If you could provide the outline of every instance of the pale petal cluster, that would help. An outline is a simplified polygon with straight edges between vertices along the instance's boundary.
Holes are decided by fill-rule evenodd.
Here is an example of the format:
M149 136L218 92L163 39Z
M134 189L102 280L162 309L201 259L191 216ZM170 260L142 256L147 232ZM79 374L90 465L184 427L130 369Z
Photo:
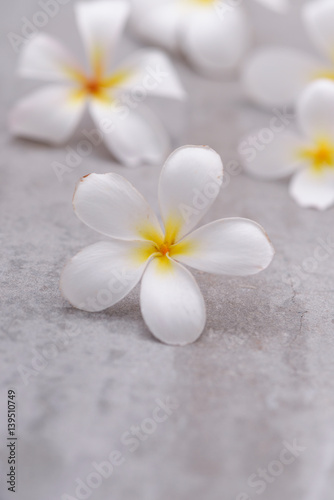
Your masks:
M134 10L133 15L133 29L138 36L150 43L159 45L168 50L181 53L196 69L202 72L219 72L232 69L239 64L250 44L251 32L250 24L243 6L243 2L223 0L132 0ZM262 4L274 10L281 12L286 12L288 5L288 0L257 0Z
M53 82L49 85L36 91L19 102L10 114L10 129L15 135L59 145L68 140L78 125L87 107L97 127L103 135L106 145L114 156L122 163L133 166L143 163L159 163L166 157L169 147L169 138L160 120L141 104L140 109L125 105L127 96L133 93L140 92L138 100L142 101L145 97L150 95L172 99L183 99L186 95L170 61L162 52L155 50L141 50L112 70L111 63L114 56L117 43L121 35L130 13L129 3L124 0L99 0L92 2L80 2L75 4L75 12L78 26L89 62L89 72L85 71L73 56L56 40L45 34L38 34L24 47L19 64L19 76Z
M221 219L195 230L196 226L214 202L222 186L223 168L220 156L209 147L187 146L175 151L167 160L161 172L159 187L159 201L164 230L153 211L138 191L124 178L114 173L92 174L81 179L75 191L73 202L75 213L88 226L111 238L108 242L95 243L80 252L66 265L61 278L61 288L64 295L74 307L87 311L100 311L110 307L122 299L141 281L140 304L143 317L148 327L157 338L166 343L176 345L184 345L195 341L203 331L206 321L206 312L203 296L194 278L184 265L206 272L225 275L246 276L258 273L269 265L274 255L274 250L264 230L255 222L241 218Z
M299 127L299 134L282 126L282 130L277 130L271 142L254 147L256 143L253 139L260 136L261 132L256 132L240 143L239 152L246 170L252 174L264 179L278 179L293 175L290 185L290 194L301 207L311 207L323 210L334 204L334 82L325 79L315 81L308 86L301 95L297 103L297 119Z
M305 3L302 9L302 20L311 40L320 53L319 58L297 49L285 47L268 47L260 49L248 59L243 71L243 80L245 91L256 102L265 106L280 106L294 104L305 87L314 80L322 78L334 79L334 0L313 0Z

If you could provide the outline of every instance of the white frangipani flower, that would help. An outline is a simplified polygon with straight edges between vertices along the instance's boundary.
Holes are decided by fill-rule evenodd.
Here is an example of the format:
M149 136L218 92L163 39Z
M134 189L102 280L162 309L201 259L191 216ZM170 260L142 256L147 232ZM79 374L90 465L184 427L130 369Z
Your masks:
M314 57L300 50L284 47L260 48L255 54L248 59L243 71L243 82L246 93L256 102L265 106L281 106L294 104L305 87L314 80L323 78L334 79L334 0L313 0L303 6L302 15L305 26L311 39L321 54L321 58Z
M101 132L108 148L117 159L131 167L143 162L160 163L168 152L169 142L167 135L159 120L147 110L143 113L139 113L135 106L126 105L126 97L138 95L137 106L148 94L167 98L180 99L184 98L184 92L177 76L169 60L162 52L154 50L142 50L130 57L122 64L111 72L110 63L130 12L129 4L122 0L98 0L94 2L80 2L75 5L75 10L78 26L85 46L90 68L87 73L58 41L45 34L38 34L24 47L19 64L19 75L23 77L53 81L54 83L33 93L19 102L10 114L10 129L16 135L55 144L64 143L75 130L87 105L97 127Z
M297 203L304 207L311 207L323 210L334 204L334 82L327 80L318 80L309 85L302 94L297 104L297 117L301 135L285 129L277 132L272 141L265 145L255 146L254 139L261 134L254 134L240 144L239 150L246 170L255 175L264 179L278 179L294 174L290 184L290 193Z
M167 160L161 172L159 187L159 200L164 229L163 231L156 216L140 193L124 178L114 173L92 174L81 179L74 194L73 205L77 216L90 227L112 238L109 242L96 243L79 252L66 266L61 276L61 288L64 296L73 306L86 311L101 311L115 304L128 294L142 278L140 299L142 315L148 327L157 338L169 344L184 345L195 341L203 331L206 320L205 303L196 281L183 264L204 272L241 276L256 274L266 268L273 258L274 250L263 229L257 223L241 218L221 219L192 231L211 206L219 193L222 182L223 168L220 156L209 147L187 146L175 151Z
M132 0L134 9L133 18L133 28L137 35L150 43L157 44L169 50L181 52L194 67L203 72L215 72L232 69L240 62L250 43L250 26L241 1L229 0ZM288 0L257 0L261 3L277 11L284 12L288 5Z

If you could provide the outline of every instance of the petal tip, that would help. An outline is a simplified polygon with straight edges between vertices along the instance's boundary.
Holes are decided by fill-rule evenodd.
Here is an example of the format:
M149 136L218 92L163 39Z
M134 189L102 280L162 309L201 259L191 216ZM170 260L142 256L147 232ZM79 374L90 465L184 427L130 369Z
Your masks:
M83 182L84 180L85 179L91 175L93 175L91 173L89 174L87 174L80 179L80 182Z
M197 332L196 337L195 337L190 340L184 340L186 341L178 340L167 340L163 338L156 333L155 333L146 325L152 336L157 340L163 344L167 346L180 347L184 347L193 344L199 340L203 333L205 328L205 324L202 329L198 334Z

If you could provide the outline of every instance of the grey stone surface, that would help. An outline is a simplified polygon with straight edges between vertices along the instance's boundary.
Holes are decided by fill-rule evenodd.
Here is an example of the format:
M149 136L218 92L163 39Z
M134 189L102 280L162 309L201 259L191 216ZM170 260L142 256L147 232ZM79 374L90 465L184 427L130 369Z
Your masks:
M231 178L205 221L231 216L249 217L264 225L278 252L269 270L257 276L243 279L196 274L205 298L208 317L206 329L198 342L184 349L165 346L155 340L148 331L140 315L138 288L120 303L103 313L89 314L74 309L62 298L57 287L64 262L81 248L102 238L78 221L72 211L71 199L76 181L86 173L115 171L130 180L157 209L157 186L160 168L143 167L132 171L114 163L103 147L97 149L59 183L51 166L53 161L63 161L65 150L10 137L6 128L6 112L30 85L16 81L14 73L17 57L6 39L9 31L19 33L23 17L30 18L39 9L37 1L18 0L2 4L1 83L1 183L1 250L0 405L0 497L22 500L57 500L66 493L74 497L77 477L85 481L94 469L92 463L106 461L113 450L119 450L125 460L90 496L93 500L171 500L246 500L260 497L266 500L332 500L334 481L334 312L333 248L312 267L308 259L314 256L320 240L333 238L333 209L323 213L299 208L288 196L287 182L263 183L239 174ZM256 125L266 124L270 116L246 104L236 78L209 82L175 61L190 96L189 125L183 142L209 144L221 154L226 164L235 159L238 137ZM260 43L284 39L285 44L310 47L295 10L286 21L254 5L252 11ZM6 494L6 391L13 386L17 391L18 429L18 493ZM172 396L180 405L133 452L120 439L132 426L147 425L159 399L163 401ZM70 1L45 29L75 46L80 44L73 26L72 5ZM287 445L295 442L303 449L292 463L281 466L275 462ZM269 467L269 481L255 487L247 484L249 477ZM21 368L31 369L39 367L24 385ZM68 144L74 148L80 139L80 129ZM127 41L122 52L131 51L135 43ZM44 351L55 355L47 361L40 357ZM298 268L307 267L300 279Z

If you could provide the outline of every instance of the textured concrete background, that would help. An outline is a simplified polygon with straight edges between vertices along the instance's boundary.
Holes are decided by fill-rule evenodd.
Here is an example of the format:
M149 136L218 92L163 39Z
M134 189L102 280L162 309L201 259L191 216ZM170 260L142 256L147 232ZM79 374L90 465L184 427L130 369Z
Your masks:
M97 149L59 183L50 164L64 159L64 150L9 137L6 127L6 114L11 105L32 85L15 79L14 73L17 57L6 38L9 31L20 34L22 16L30 19L39 8L36 0L16 0L1 5L1 167L0 171L1 229L1 312L0 345L1 366L0 401L1 497L22 500L59 500L64 492L75 497L76 479L85 480L94 469L92 463L106 461L112 450L119 450L125 459L91 496L92 500L190 500L246 500L261 497L266 500L332 500L334 483L334 342L333 255L331 251L313 268L307 268L321 240L334 239L333 210L322 213L297 207L287 194L287 182L263 183L238 174L226 186L206 220L238 215L256 220L265 227L278 252L271 268L256 277L238 279L196 274L206 301L208 322L200 341L186 348L168 347L157 342L146 328L140 314L138 289L112 309L94 315L75 310L61 298L58 288L60 272L67 259L83 247L102 238L79 222L72 211L71 199L76 181L85 173L114 171L128 178L157 209L157 186L160 168L127 169L112 162L104 146ZM225 81L206 81L179 62L175 62L190 96L189 125L183 142L208 144L221 154L225 162L236 159L237 138L257 125L266 125L270 116L247 104L235 77ZM284 44L310 48L297 16L297 6L287 20L248 3L257 28L259 44L284 39ZM13 386L17 389L19 443L18 494L6 494L6 391ZM163 401L172 396L180 405L133 453L120 441L123 434L151 417L159 399ZM45 29L75 47L79 46L70 1ZM304 450L282 471L276 461L287 444L295 442ZM249 477L268 467L271 472L263 493L246 483ZM31 373L26 386L20 374L24 366ZM81 138L80 129L68 144L74 148ZM135 44L128 40L120 53L130 52ZM54 358L46 361L40 353L53 352ZM298 277L300 265L309 270Z

